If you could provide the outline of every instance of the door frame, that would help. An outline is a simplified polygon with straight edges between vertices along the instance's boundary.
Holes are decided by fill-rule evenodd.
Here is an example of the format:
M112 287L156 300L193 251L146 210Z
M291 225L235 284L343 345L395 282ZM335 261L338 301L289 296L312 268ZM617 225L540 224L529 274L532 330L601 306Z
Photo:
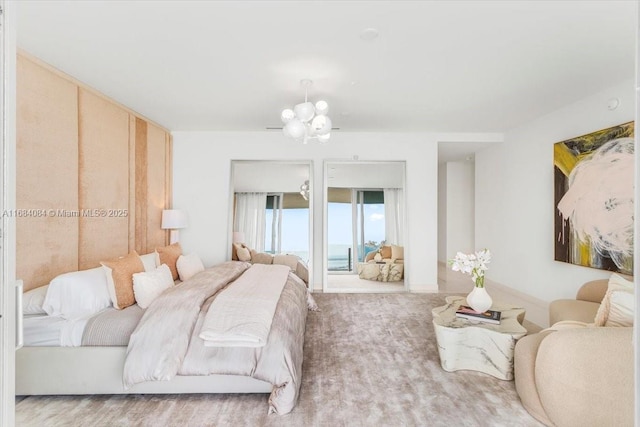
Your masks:
M0 136L1 167L0 180L0 211L2 215L0 234L0 312L1 316L0 321L0 426L15 426L15 353L16 341L15 244L15 216L4 215L4 212L15 210L16 176L16 17L16 2L0 0L0 7L2 11L0 15L0 64L3 78L0 90Z
M333 159L325 159L323 166L323 197L322 216L323 220L322 229L323 240L322 263L322 291L325 293L368 293L373 291L369 290L342 288L330 288L329 283L328 260L328 193L330 172L329 169L332 164L349 165L376 165L393 164L402 165L402 174L401 181L403 190L407 195L407 165L405 160L355 160ZM402 217L404 226L403 233L403 237L405 261L410 250L409 243L407 237L407 210L408 203L405 195L403 202L403 208ZM409 265L405 263L404 268L404 281L403 292L410 292ZM352 189L366 189L369 187L364 187L360 185L354 185ZM377 185L371 188L378 188Z

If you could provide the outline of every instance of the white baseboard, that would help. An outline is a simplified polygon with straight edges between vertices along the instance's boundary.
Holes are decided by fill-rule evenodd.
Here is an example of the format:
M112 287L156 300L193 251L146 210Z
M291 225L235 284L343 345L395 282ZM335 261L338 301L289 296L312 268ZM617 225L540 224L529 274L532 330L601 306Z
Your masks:
M526 309L526 319L540 327L545 328L549 326L548 321L548 310L549 304L548 302L534 297L530 295L511 288L505 285L486 279L485 287L486 285L491 292L491 294L497 296L504 295L504 298L521 305Z

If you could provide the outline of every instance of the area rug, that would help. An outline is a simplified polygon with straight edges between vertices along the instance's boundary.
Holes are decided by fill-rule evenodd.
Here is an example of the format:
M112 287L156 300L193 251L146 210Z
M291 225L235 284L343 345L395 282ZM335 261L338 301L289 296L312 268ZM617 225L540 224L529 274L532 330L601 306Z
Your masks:
M314 294L321 311L309 313L305 338L303 376L299 402L290 415L267 415L267 395L245 394L202 395L64 396L27 397L16 402L16 421L18 426L447 426L541 426L521 405L512 381L503 381L482 373L470 371L445 372L441 367L432 323L431 309L444 304L444 294Z

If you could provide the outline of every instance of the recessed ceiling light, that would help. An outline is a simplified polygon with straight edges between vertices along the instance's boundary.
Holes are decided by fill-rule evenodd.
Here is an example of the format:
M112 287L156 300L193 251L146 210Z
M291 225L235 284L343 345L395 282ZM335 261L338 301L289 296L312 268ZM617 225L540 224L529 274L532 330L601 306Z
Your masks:
M379 32L377 29L373 28L367 28L360 33L360 38L363 40L367 41L371 41L375 39L379 36Z

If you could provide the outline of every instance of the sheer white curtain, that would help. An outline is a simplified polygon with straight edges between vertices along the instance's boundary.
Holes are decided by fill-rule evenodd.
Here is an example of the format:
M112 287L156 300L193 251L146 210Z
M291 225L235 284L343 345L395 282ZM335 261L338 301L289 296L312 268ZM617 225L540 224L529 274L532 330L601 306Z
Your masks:
M403 189L397 188L383 188L384 193L386 245L394 245L403 246L403 239L404 221L403 210L404 202Z
M236 207L234 225L234 231L243 232L245 237L245 244L256 251L261 252L264 250L264 244L265 222L267 193L262 193L252 192L250 193L236 193Z

